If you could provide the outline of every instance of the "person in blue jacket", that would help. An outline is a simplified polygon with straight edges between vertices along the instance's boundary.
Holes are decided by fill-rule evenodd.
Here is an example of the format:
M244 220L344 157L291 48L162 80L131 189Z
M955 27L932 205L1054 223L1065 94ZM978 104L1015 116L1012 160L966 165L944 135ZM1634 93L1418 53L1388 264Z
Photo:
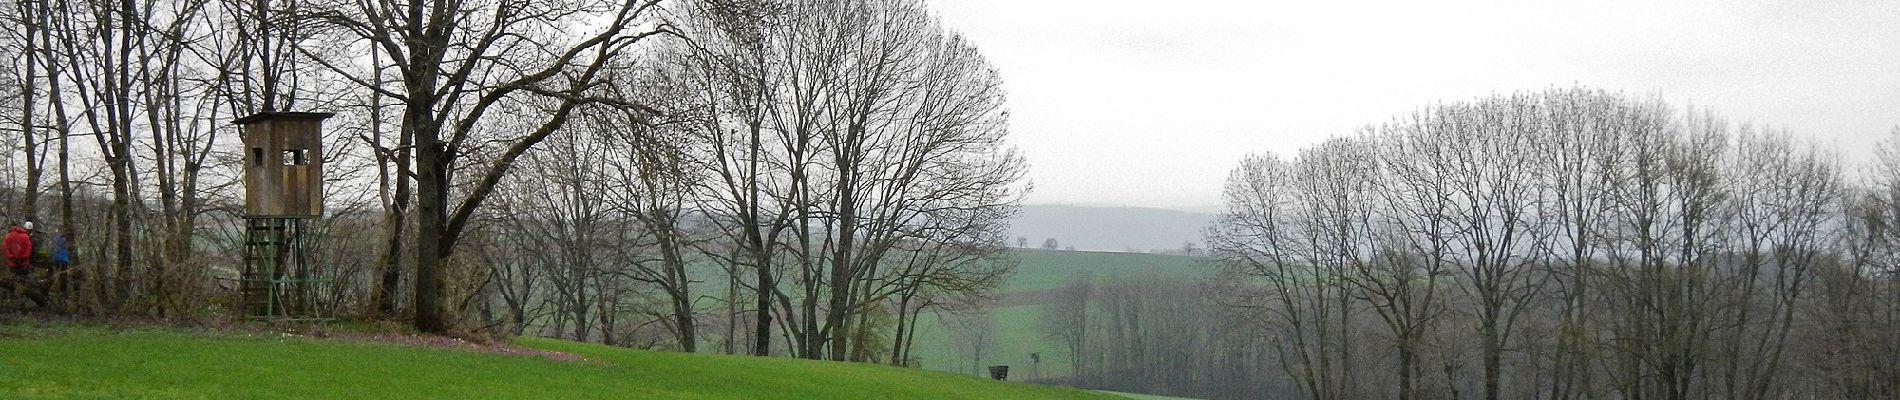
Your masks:
M62 271L70 264L70 255L68 250L67 237L62 233L57 233L52 237L51 261Z

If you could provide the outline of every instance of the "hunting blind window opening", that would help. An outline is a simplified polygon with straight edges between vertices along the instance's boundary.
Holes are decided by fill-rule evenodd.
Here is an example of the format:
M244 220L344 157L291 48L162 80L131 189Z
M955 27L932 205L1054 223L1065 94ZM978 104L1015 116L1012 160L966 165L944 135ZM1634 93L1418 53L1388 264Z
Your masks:
M254 166L258 166L260 167L264 165L264 161L263 148L253 147L251 150L251 157L253 160Z
M282 151L281 165L306 165L307 163L304 149L291 149Z

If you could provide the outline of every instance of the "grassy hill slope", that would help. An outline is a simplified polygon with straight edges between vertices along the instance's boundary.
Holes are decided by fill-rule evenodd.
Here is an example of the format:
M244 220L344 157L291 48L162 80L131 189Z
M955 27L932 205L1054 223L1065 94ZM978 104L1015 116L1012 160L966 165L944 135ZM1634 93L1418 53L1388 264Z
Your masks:
M1114 396L1066 388L999 382L953 374L871 365L787 359L650 352L546 339L520 338L515 345L579 356L584 360L559 360L546 357L357 340L321 339L282 334L189 332L173 330L123 330L65 325L40 326L0 325L0 398L375 398L379 399L480 398L780 399L887 399L891 398L976 399L1100 399Z

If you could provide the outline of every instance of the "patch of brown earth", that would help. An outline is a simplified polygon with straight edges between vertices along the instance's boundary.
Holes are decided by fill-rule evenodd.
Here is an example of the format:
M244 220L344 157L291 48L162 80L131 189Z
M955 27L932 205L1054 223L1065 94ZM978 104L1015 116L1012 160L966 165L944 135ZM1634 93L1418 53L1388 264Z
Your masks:
M464 350L498 354L541 357L561 361L576 362L587 360L583 357L568 353L536 349L519 346L503 341L472 341L457 337L417 334L385 333L359 333L353 332L337 333L332 332L309 335L310 337L327 338L363 342L371 342L415 346Z
M86 317L40 310L0 310L0 325L15 325L103 324L112 329L130 329L157 328L209 334L244 334L290 338L315 338L451 349L520 356L542 357L554 360L572 362L589 361L583 357L568 353L528 348L481 335L447 336L401 332L401 325L385 324L371 327L365 331L340 331L323 324L302 324L274 325L218 319L201 320L112 317ZM0 338L10 338L7 330L0 329Z

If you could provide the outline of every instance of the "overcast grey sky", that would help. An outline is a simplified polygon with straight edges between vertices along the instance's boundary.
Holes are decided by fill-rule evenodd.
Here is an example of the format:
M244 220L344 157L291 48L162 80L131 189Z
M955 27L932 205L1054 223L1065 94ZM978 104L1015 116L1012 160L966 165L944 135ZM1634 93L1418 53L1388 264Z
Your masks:
M1460 1L1456 2L1300 1L1159 1L926 0L950 28L967 34L1002 72L1012 111L1012 140L1028 155L1035 189L1026 202L1120 205L1206 209L1219 204L1219 190L1227 172L1246 154L1273 151L1285 156L1318 141L1438 101L1463 100L1492 93L1577 85L1642 95L1660 95L1675 104L1710 109L1735 121L1771 125L1830 144L1854 162L1868 159L1871 145L1900 123L1900 1Z

